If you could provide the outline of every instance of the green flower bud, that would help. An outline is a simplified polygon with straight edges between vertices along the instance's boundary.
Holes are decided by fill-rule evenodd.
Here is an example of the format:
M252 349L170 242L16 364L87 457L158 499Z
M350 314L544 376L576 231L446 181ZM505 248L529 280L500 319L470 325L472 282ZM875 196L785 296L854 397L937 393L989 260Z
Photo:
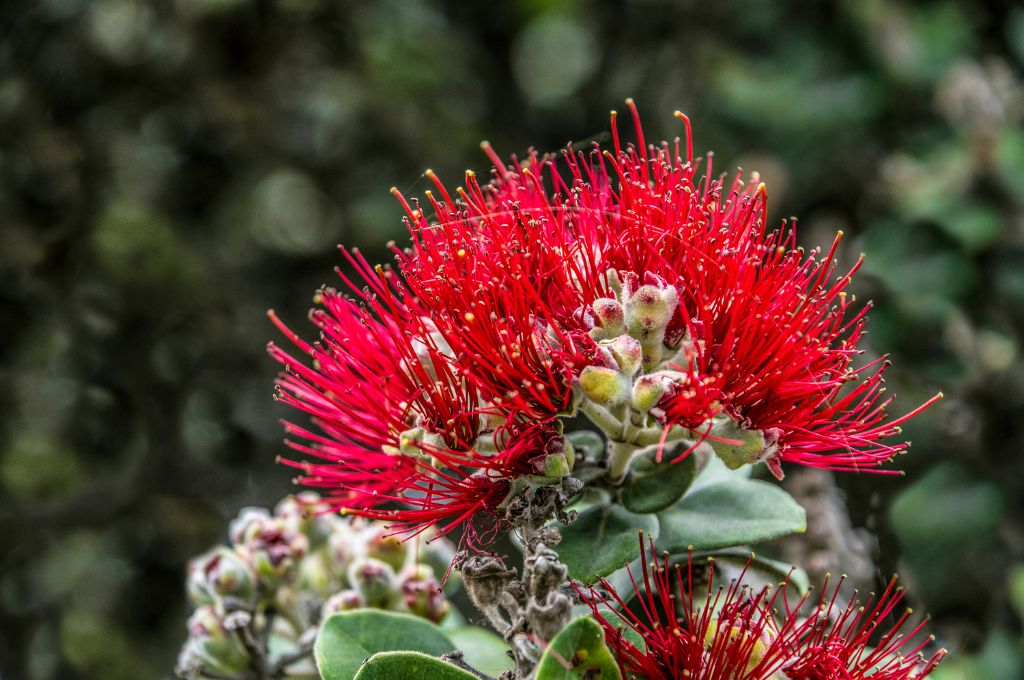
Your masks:
M248 557L250 565L264 591L270 591L275 589L296 564L308 551L308 538L303 534L297 533L289 529L284 521L272 518L261 522L256 522L247 530L245 543L240 548Z
M360 558L350 565L348 574L349 580L355 590L360 594L367 606L386 608L396 597L398 593L395 571L389 564L373 558Z
M612 355L621 372L628 377L634 376L641 367L643 356L642 344L633 337L624 334L603 343Z
M270 512L263 508L255 507L246 507L241 510L238 515L229 525L229 537L232 543L239 544L246 543L253 532L258 532L263 523L271 518Z
M249 666L249 656L237 635L225 627L224 622L214 607L209 605L205 605L196 609L186 624L190 638L186 646L194 660L203 667L227 674L239 673Z
M318 595L322 600L337 590L339 583L331 568L330 560L324 552L315 552L302 559L298 566L297 584L300 589Z
M575 451L572 445L565 437L558 435L550 438L545 445L545 455L538 467L538 472L541 477L540 483L553 483L571 474L575 460Z
M323 544L330 533L332 522L336 520L336 516L328 511L330 507L323 502L317 493L309 491L305 491L285 498L275 506L274 516L284 521L289 530L306 534L312 547L317 547Z
M348 578L347 574L349 565L356 559L365 555L364 547L357 533L351 525L339 522L335 524L329 537L327 549L330 556L330 564L341 585L348 585Z
M661 373L653 373L639 377L633 384L631 399L633 408L640 413L646 413L656 406L669 389L672 381L665 375Z
M663 330L671 318L678 304L678 293L676 288L659 279L653 278L642 285L633 277L628 277L623 292L623 305L625 321L631 335L640 339L642 333L658 329Z
M665 352L664 342L666 329L678 305L678 290L658 276L648 273L641 284L640 277L635 274L627 274L623 287L622 296L625 319L629 335L639 340L643 349L643 368L648 371L653 370L659 365Z
M705 649L722 648L723 642L719 636L725 636L728 641L724 644L750 650L745 671L749 673L754 671L764 658L778 634L778 629L770 620L756 629L750 628L731 621L725 622L720 618L716 618L709 625L705 632L704 639ZM780 673L771 675L769 680L781 680L785 678L784 674Z
M255 576L244 558L239 553L224 546L220 546L190 562L188 569L187 587L190 598L196 604L210 604L218 598L227 596L247 600L255 596Z
M387 535L387 530L381 526L374 526L371 533L366 542L366 556L383 561L397 571L405 565L409 552L407 543L403 541L398 537L393 535Z
M585 395L595 403L605 406L614 406L619 404L629 397L630 385L629 380L617 370L600 366L588 366L580 373L579 384Z

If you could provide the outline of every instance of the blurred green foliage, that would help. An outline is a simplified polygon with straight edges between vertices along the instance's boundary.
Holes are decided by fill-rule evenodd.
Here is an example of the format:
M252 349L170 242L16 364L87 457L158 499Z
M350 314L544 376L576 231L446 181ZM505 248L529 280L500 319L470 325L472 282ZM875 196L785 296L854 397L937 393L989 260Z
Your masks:
M947 399L906 428L916 446L900 463L908 477L842 476L854 520L879 534L878 570L899 569L954 657L945 678L1013 678L1021 672L1021 571L1024 558L1024 377L1024 130L1021 126L1024 10L998 1L843 0L836 2L519 2L262 0L40 0L4 3L0 11L0 315L0 498L0 676L13 678L168 677L184 633L183 568L187 559L223 538L227 519L246 504L270 505L288 490L289 473L273 463L281 442L263 343L274 335L263 314L268 306L295 322L338 260L333 244L359 245L374 259L386 258L385 241L402 238L401 213L386 189L422 190L426 164L455 182L464 167L486 168L476 144L485 137L506 153L606 138L606 111L633 95L645 114L648 140L680 134L669 114L678 107L694 119L698 151L713 147L719 172L741 165L765 176L776 217L799 215L805 245L826 244L839 227L847 231L846 263L867 252L859 297L877 300L870 329L873 346L895 355L890 381L903 407L944 389Z

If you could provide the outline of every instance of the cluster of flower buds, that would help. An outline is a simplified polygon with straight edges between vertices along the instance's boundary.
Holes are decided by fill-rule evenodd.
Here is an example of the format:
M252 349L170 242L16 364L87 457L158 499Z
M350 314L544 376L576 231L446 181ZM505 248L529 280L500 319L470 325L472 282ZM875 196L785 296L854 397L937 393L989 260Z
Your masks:
M312 670L311 650L319 622L337 611L368 607L407 612L439 623L450 609L436 574L443 574L454 555L454 546L444 538L405 542L389 535L381 523L331 513L316 493L306 492L279 502L273 513L261 508L244 508L229 527L230 544L218 546L189 562L186 589L195 609L187 624L189 636L179 655L178 673L185 678L234 677L306 677Z

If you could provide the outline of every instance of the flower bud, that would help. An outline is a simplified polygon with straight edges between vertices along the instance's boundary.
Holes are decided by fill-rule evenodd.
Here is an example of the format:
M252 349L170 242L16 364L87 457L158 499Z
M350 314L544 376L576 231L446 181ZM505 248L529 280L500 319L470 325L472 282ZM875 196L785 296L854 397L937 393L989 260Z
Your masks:
M226 627L214 606L205 605L196 609L186 624L190 638L185 647L193 661L206 668L225 674L234 674L242 671L249 666L249 656L237 635ZM183 649L183 657L187 653Z
M366 607L366 603L357 590L347 589L336 593L326 600L321 609L321 620L324 620L334 613Z
M672 381L667 372L658 372L641 376L634 382L632 391L631 400L633 408L640 413L647 413L654 407L671 388Z
M639 288L625 304L625 315L627 326L632 334L640 335L640 332L663 328L667 325L678 302L678 296L674 287L669 287L660 290L656 287L651 285L644 285Z
M579 384L585 395L596 403L608 407L620 404L629 396L630 384L627 378L618 371L614 369L597 366L586 366L579 376Z
M329 506L321 500L320 496L314 492L306 491L287 497L278 503L274 511L274 516L284 521L288 529L294 532L306 534L312 546L319 546L325 541L330 532L332 522L335 518L329 511Z
M544 450L545 455L538 465L538 474L550 483L568 476L572 471L575 460L575 451L571 443L564 437L560 435L550 437L545 445Z
M409 551L406 543L396 536L387 534L387 530L382 526L374 525L366 543L366 556L383 561L397 571L405 565Z
M245 543L252 532L258 531L260 526L267 520L271 518L270 512L263 508L255 507L246 507L241 510L238 515L229 525L229 537L232 543L239 544Z
M349 567L348 578L353 588L360 594L367 606L374 607L385 607L394 600L397 594L397 584L395 572L389 564L373 558L362 558L357 560Z
M624 334L603 343L611 353L618 367L623 374L629 377L634 376L641 367L643 352L640 342L631 336Z
M747 659L746 672L752 672L762 661L779 633L778 629L766 611L762 614L767 618L759 619L761 625L751 626L749 620L742 615L735 615L727 609L709 624L704 636L704 646L708 649L714 648L725 649L732 647L743 649ZM782 673L771 676L771 680L786 678ZM727 640L721 640L724 635Z
M255 576L246 561L235 551L224 546L220 546L192 561L188 568L188 583L187 587L191 600L197 604L210 604L217 598L225 596L248 600L255 595Z
M404 431L398 436L397 446L387 445L382 447L384 452L394 456L405 455L415 456L422 455L422 450L421 446L425 435L423 428L415 427Z
M450 608L448 603L432 570L424 564L402 573L399 578L399 582L404 605L410 613L427 619L439 624L446 616Z
M329 558L322 552L316 552L307 556L299 562L297 581L299 589L315 594L323 599L335 592L339 584L337 579L332 571Z
M269 519L260 523L256 523L247 530L244 547L248 554L250 564L257 577L268 591L277 586L282 578L308 550L308 540L305 535L289 530L283 521L276 519Z
M617 300L610 298L599 298L592 303L592 308L595 321L597 325L595 330L600 328L600 339L604 339L616 337L626 332L625 315L623 307Z
M356 531L351 525L339 522L335 524L329 537L327 549L330 556L330 563L342 586L348 585L348 567L354 560L365 555L364 547Z
M643 285L636 273L628 273L623 285L622 298L626 324L629 334L640 341L643 349L643 367L647 370L652 370L661 362L664 352L664 343L666 328L673 317L679 301L677 289L656 275L649 273L645 275Z

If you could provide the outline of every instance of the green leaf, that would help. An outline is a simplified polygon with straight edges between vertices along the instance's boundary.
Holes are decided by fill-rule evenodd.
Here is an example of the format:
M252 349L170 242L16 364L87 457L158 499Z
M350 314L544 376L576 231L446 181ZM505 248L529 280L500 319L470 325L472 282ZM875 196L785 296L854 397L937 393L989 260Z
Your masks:
M422 652L436 657L455 650L455 646L437 626L425 620L408 614L367 609L362 609L334 614L321 625L314 650L317 667L324 680L353 680L364 660L378 652L399 650Z
M354 680L394 680L398 678L405 680L477 680L475 676L453 665L419 652L404 651L378 652L357 670Z
M640 543L638 535L640 531L657 538L659 525L656 515L642 515L632 513L618 505L598 505L586 509L579 514L575 522L562 530L562 540L557 549L560 559L568 568L570 577L586 584L594 583L601 577L608 575L640 555Z
M657 461L657 450L652 450L632 460L630 476L626 485L622 490L620 499L623 506L632 512L641 513L654 513L671 506L681 498L694 480L696 472L695 456L691 455L676 463L671 462L673 452L669 449L661 463Z
M577 455L582 454L588 458L593 459L601 457L605 451L606 445L604 439L596 432L589 430L581 430L568 433L564 436L577 450Z
M614 657L605 642L603 630L595 620L587 615L571 621L554 639L540 661L535 676L535 680L571 680L587 678L585 680L621 680L621 675Z
M474 668L481 671L490 676L498 676L504 671L513 668L513 661L507 653L509 647L501 637L488 630L473 626L464 626L448 631L448 636L459 650L463 652L465 662Z
M605 578L612 590L616 592L624 602L628 603L635 595L634 579L642 579L643 565L643 557L640 557L627 565L618 569L614 572ZM645 543L645 553L650 548Z
M692 494L699 489L737 479L750 479L754 466L746 465L737 470L730 470L713 451L709 445L706 443L701 446L707 446L711 454L706 464L697 474L696 478L690 486L687 493Z
M805 510L787 493L778 486L763 481L735 479L728 482L705 487L686 495L676 506L659 514L661 532L657 542L657 548L671 552L685 552L691 547L695 550L710 550L752 544L807 530Z

